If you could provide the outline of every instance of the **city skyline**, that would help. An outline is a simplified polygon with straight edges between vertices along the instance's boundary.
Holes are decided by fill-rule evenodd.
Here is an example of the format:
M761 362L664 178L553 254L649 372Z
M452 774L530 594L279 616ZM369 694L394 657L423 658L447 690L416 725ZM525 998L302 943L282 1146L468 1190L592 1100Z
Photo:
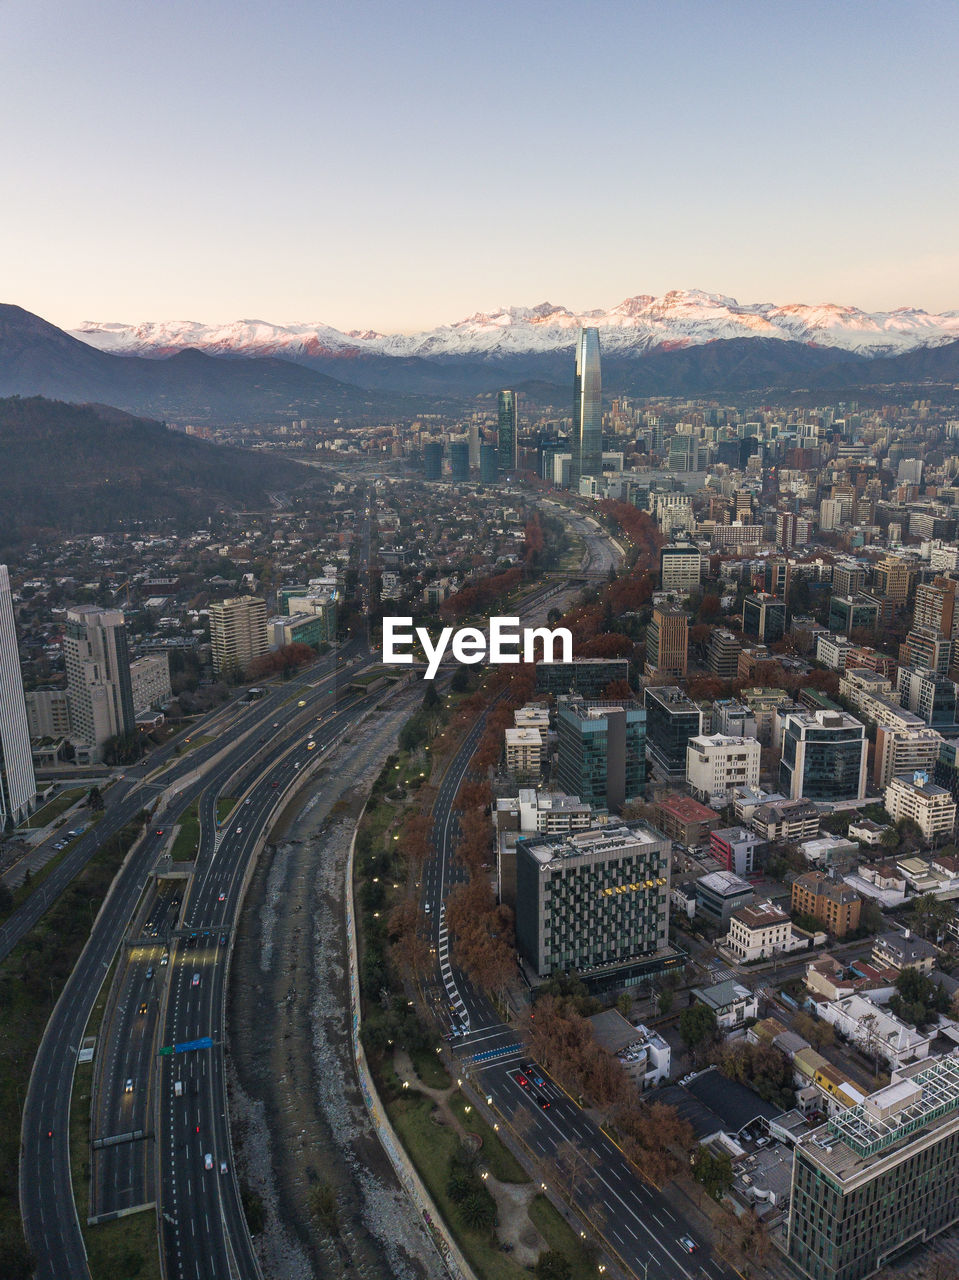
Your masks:
M609 5L573 46L565 34L580 15L571 5L470 8L429 4L414 12L377 3L331 15L294 0L281 20L212 0L200 10L178 2L147 13L110 1L94 8L12 0L5 8L7 47L0 102L15 127L7 135L8 194L3 212L5 298L69 328L86 320L306 318L391 332L414 332L481 309L558 297L572 308L614 303L637 285L654 294L692 285L747 298L852 302L871 311L909 305L936 311L959 306L959 256L953 214L959 181L950 165L958 15L931 0L905 10L887 3L858 8L727 5ZM592 194L603 234L586 255L568 252L583 230L578 201L561 201L571 154ZM576 76L575 112L557 90ZM509 189L510 201L489 202L482 192Z

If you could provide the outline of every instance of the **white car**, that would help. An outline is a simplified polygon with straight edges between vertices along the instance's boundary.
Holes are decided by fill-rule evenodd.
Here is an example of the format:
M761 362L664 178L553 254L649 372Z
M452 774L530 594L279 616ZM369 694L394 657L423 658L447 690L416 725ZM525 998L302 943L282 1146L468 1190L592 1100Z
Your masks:
M192 986L197 988L200 984L200 974L197 972L195 972L192 977Z
M220 1174L227 1174L227 1162L224 1160L220 1160Z
M212 1154L208 1152L204 1156L204 1165L206 1170L213 1171L214 1165Z

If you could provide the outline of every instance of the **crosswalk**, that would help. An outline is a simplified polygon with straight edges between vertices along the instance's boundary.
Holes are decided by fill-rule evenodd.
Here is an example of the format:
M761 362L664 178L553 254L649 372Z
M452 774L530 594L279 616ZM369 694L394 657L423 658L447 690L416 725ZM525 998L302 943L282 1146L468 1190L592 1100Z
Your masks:
M448 1005L468 1034L470 1029L470 1018L461 996L454 981L449 952L449 937L445 917L445 906L441 904L438 933L438 955L440 972L446 992Z

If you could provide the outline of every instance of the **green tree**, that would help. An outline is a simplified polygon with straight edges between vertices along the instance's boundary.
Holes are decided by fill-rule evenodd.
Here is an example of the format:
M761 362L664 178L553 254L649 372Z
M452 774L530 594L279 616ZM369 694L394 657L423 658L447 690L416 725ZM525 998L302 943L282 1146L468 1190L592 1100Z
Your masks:
M103 811L104 806L104 802L99 786L92 786L88 792L86 802L89 809L93 812Z
M714 1155L707 1147L699 1146L693 1158L692 1167L694 1177L717 1202L733 1184L733 1173L731 1159L728 1152L722 1151Z
M496 1205L491 1195L485 1188L481 1187L473 1191L459 1206L459 1212L464 1223L469 1229L479 1232L491 1232L496 1223L497 1215Z
M681 1011L679 1022L680 1036L691 1052L697 1052L716 1039L717 1021L715 1013L707 1005L697 1002Z
M548 1250L540 1253L534 1268L534 1274L538 1280L571 1280L572 1274L571 1266L565 1255L555 1250Z

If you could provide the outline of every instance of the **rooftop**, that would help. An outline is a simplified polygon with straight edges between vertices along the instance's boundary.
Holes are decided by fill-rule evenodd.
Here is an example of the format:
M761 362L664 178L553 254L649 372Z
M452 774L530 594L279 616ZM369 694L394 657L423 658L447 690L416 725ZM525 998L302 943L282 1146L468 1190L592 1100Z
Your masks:
M686 822L713 821L716 817L715 811L707 807L690 797L678 795L670 795L657 802L657 807L680 820Z
M722 896L728 896L753 891L752 886L746 881L728 870L720 870L703 876L697 881L697 885L701 885L704 889Z
M540 870L547 870L551 867L559 867L568 860L579 857L602 856L614 857L631 846L650 845L661 847L668 844L665 838L643 823L631 823L627 825L594 827L577 833L552 836L530 836L519 842L540 865Z
M756 929L790 922L788 914L768 901L747 905L736 910L732 914L732 918L737 919L749 929Z
M921 1130L942 1122L959 1108L959 1058L946 1057L927 1062L907 1073L897 1082L868 1096L863 1102L835 1116L811 1136L808 1142L818 1148L816 1154L832 1173L843 1179L858 1171L864 1161Z
M752 994L749 989L742 984L730 979L707 987L694 989L694 994L700 1001L716 1011L721 1011L745 1000L749 1000Z

